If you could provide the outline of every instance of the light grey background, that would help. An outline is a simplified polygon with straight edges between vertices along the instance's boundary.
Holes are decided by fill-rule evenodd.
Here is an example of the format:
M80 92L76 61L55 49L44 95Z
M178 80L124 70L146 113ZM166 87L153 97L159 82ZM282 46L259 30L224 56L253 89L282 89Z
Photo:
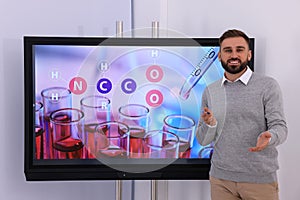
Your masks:
M0 0L0 95L0 157L0 199L13 200L23 199L27 200L54 199L58 200L69 199L75 200L90 199L110 200L115 198L115 181L98 181L40 182L26 182L23 171L23 116L24 112L23 97L23 58L22 39L23 35L111 36L115 35L115 21L124 20L124 31L130 31L132 27L137 30L151 27L151 21L159 21L161 30L169 30L161 36L171 36L175 33L189 37L219 37L222 32L229 28L240 28L256 39L255 60L255 71L274 77L278 80L283 92L285 110L289 128L289 134L287 142L279 147L279 156L280 168L279 173L280 195L282 200L291 200L298 199L300 195L299 175L298 170L300 162L299 150L298 117L300 97L299 81L300 67L297 59L300 54L299 42L300 30L300 2L296 0L275 1L271 0L261 1L257 0L247 1L229 0L225 1L171 0L91 0L84 1L74 0L46 0L42 1L34 0L21 1L13 0ZM159 181L159 199L174 200L209 200L209 186L208 181ZM135 181L135 200L150 199L150 181ZM125 200L130 198L130 181L125 181L123 191Z

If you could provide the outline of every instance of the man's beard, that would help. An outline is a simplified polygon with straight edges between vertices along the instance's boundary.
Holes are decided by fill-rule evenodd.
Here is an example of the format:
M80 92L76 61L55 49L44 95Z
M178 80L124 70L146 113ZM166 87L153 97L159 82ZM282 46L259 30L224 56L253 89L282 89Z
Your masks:
M248 63L248 61L243 62L239 65L241 66L229 66L227 61L227 63L222 60L221 61L222 67L223 67L225 71L232 74L236 74L241 72L247 67ZM230 59L233 60L239 60L241 63L241 60L237 59Z

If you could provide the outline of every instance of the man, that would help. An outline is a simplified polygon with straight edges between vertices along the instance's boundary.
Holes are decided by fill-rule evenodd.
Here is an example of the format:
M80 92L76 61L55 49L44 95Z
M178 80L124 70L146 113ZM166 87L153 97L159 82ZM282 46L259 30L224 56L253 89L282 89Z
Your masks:
M280 89L276 81L272 78L261 75L251 71L247 64L252 55L249 45L249 38L246 34L239 30L228 30L219 38L220 48L218 56L225 71L223 78L208 86L203 93L202 102L202 111L197 130L197 137L199 142L203 145L214 144L214 152L212 156L210 173L211 193L212 200L236 200L240 199L267 200L279 200L277 179L278 161L277 159L278 153L275 147L284 142L287 136L287 128L283 110L283 104Z

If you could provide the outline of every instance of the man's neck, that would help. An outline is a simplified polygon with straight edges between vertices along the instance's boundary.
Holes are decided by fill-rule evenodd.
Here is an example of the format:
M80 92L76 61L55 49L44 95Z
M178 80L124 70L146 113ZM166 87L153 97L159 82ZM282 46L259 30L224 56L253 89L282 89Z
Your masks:
M225 71L225 76L228 80L233 82L237 80L239 78L246 72L247 68L246 68L240 72L236 74L228 73L230 72Z

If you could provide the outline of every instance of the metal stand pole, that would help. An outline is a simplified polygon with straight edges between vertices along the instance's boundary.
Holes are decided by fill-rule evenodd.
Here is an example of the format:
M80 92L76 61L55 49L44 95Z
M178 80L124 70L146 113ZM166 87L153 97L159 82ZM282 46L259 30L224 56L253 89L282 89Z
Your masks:
M122 180L116 180L115 182L116 186L115 188L116 190L115 192L116 196L116 200L122 200ZM116 21L116 37L123 37L123 21Z
M131 183L131 200L135 200L135 180L132 180Z
M151 200L158 200L157 185L158 184L157 180L151 180ZM158 38L159 36L159 22L157 21L153 21L152 24L152 38Z
M122 200L122 182L123 181L119 180L114 181L116 182L116 189L115 187L116 191L116 193L115 191L116 195L116 200Z
M157 196L158 198L157 191L157 180L151 180L151 200L158 200L158 199Z
M159 22L157 21L153 21L152 24L152 38L158 38L159 36Z
M116 37L123 37L123 21L116 21Z

